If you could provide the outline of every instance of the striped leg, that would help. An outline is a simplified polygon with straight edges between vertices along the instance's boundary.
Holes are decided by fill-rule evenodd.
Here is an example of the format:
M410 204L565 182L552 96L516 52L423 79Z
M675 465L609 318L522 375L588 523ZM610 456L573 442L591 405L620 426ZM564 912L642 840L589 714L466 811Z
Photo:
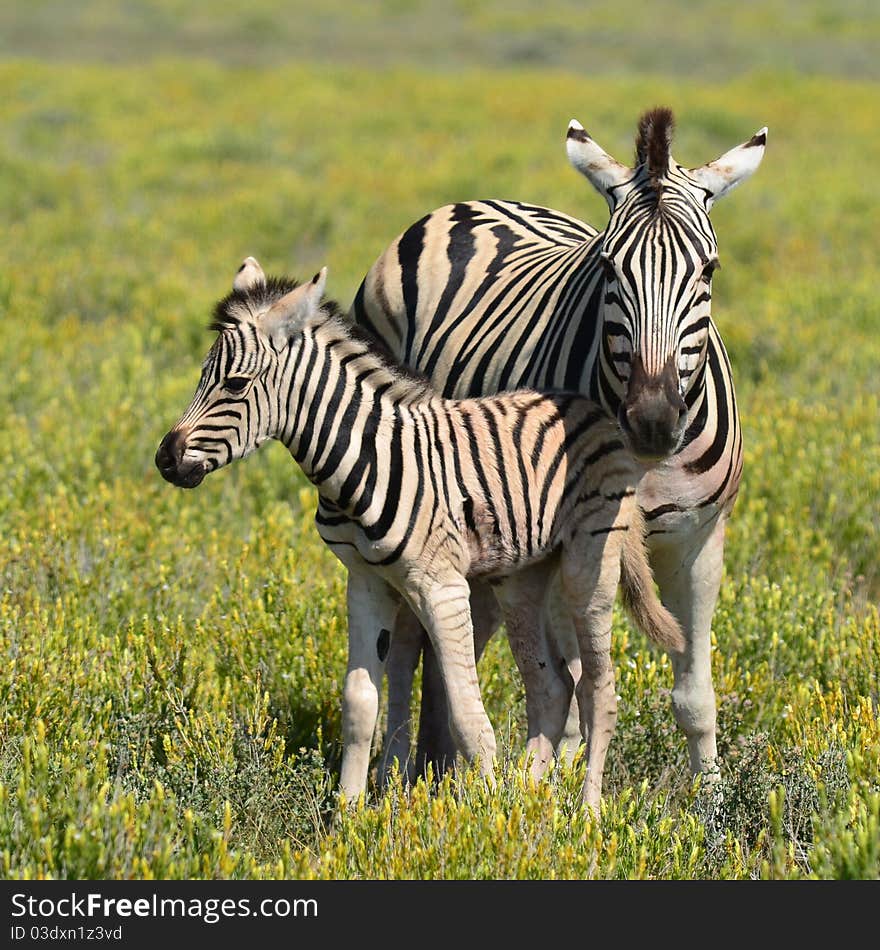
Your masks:
M548 767L565 728L574 686L566 663L553 648L547 636L544 607L550 572L556 565L541 564L521 572L495 587L498 600L502 605L509 644L525 686L528 729L527 752L530 758L530 771L534 778L540 778Z
M580 648L582 668L577 690L583 734L586 738L587 752L587 769L582 794L585 803L598 815L606 754L616 725L617 707L614 671L611 659L611 637L612 611L620 575L620 532L612 532L607 535L591 538L589 543L574 546L564 552L561 571L564 594L571 610Z
M465 577L452 576L444 582L433 579L410 597L412 607L427 632L436 657L449 707L449 726L454 746L470 761L479 758L481 772L493 783L496 746L494 732L483 705L477 676L473 629L470 608L470 590Z
M374 573L349 569L347 595L349 645L347 670L343 693L343 752L340 785L348 802L354 803L366 790L372 742L377 719L384 663L399 603L396 593Z
M456 749L449 727L449 717L444 686L434 651L426 634L423 634L423 661L421 703L417 744L416 773L425 776L429 763L435 777L442 775L446 770L454 768ZM478 663L487 644L500 625L501 613L492 589L484 582L475 580L470 582L470 604L474 636L475 659Z
M698 545L690 548L661 542L663 535L650 536L651 562L664 604L680 620L687 642L686 651L681 657L673 657L674 684L672 701L675 718L687 737L691 769L694 774L704 773L704 781L717 781L720 775L716 741L716 710L711 668L711 621L719 590L723 567L723 551L726 516L721 513L698 537ZM693 545L693 536L686 539Z

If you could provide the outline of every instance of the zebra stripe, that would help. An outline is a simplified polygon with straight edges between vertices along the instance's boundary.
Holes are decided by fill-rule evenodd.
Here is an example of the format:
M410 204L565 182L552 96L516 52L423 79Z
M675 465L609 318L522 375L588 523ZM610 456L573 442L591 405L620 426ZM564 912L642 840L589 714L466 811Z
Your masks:
M480 200L441 206L410 227L379 256L362 281L351 307L351 317L385 344L400 361L427 375L434 387L451 399L521 388L575 390L595 400L619 425L634 456L663 461L640 482L637 495L646 515L654 569L662 568L661 586L685 619L689 654L676 677L674 708L688 735L692 764L714 760L714 705L706 644L722 565L709 548L723 549L724 522L733 507L742 478L742 436L729 360L711 313L711 280L718 263L717 241L708 215L712 205L755 171L765 151L766 129L707 165L687 169L671 157L672 114L656 108L640 118L634 169L618 162L602 150L575 120L565 140L570 161L609 202L610 220L601 232L563 213L518 201Z
M711 289L707 283L691 301L666 291L662 316L675 310L669 303L690 304L682 321L662 320L645 306L648 284L695 273L693 262L641 269L633 248L645 243L646 224L627 231L621 259L636 290L608 288L600 256L605 238L564 215L516 202L481 201L443 207L408 231L375 263L360 286L352 308L353 319L390 348L398 359L424 374L449 399L526 387L578 391L590 396L616 418L629 371L629 355L638 345L620 340L645 341L645 369L660 372L662 355L677 346L682 356L680 374L688 408L687 426L674 458L691 475L711 473L696 485L696 507L733 501L738 489L742 450L735 396L727 355L710 313ZM432 230L432 263L436 263L436 244L447 234L449 267L428 266L423 257L429 245L423 233ZM664 217L671 256L684 257L685 242ZM455 223L466 220L472 231L468 242L454 235ZM707 245L697 244L700 260L713 252ZM719 470L715 462L724 455L733 462ZM611 307L617 319L604 319ZM690 341L705 333L705 343ZM663 526L649 524L649 530L662 531ZM477 284L474 273L485 275ZM601 346L603 332L610 338Z
M622 571L636 616L649 636L671 652L683 648L681 629L654 593L634 492L644 470L626 449L617 427L598 404L579 394L522 390L494 397L447 400L391 362L331 304L321 303L325 272L301 288L281 280L262 281L256 262L249 258L252 286L237 288L217 306L215 325L219 335L207 356L193 401L159 447L155 461L166 480L192 488L208 473L250 453L269 438L281 439L321 495L315 523L323 540L349 569L350 684L345 715L351 737L370 735L375 723L375 696L359 700L363 668L351 661L364 655L362 628L371 631L380 674L392 624L382 612L390 594L369 593L377 578L404 598L425 626L441 659L453 726L465 755L481 758L489 775L496 746L477 686L467 579L492 578L505 613L513 652L525 680L534 772L542 773L565 726L568 698L540 624L540 598L521 596L530 586L542 589L548 565L557 565L568 580L568 603L584 660L602 681L603 701L592 705L608 726L616 709L612 679L608 679L612 603ZM354 738L355 753L343 761L343 786L348 794L361 794L366 781L364 743ZM584 798L596 809L606 745L597 742L591 754Z

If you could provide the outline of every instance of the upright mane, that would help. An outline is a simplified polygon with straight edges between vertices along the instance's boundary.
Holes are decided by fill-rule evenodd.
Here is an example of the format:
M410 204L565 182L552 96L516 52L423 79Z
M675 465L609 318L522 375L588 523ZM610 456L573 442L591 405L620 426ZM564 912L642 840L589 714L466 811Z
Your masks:
M644 112L639 121L636 142L636 165L646 167L652 186L656 189L668 168L671 144L674 128L674 119L672 111L665 107L658 107Z
M233 327L270 306L282 297L299 286L299 282L291 278L270 276L264 281L259 281L247 289L234 289L216 304L213 311L213 322L209 325L209 329L219 331Z
M244 321L254 317L300 285L299 281L289 277L267 276L265 281L259 281L246 289L234 289L215 305L209 330L220 332L235 327ZM387 345L360 325L352 321L335 300L323 297L320 308L327 318L333 320L350 339L358 342L378 358L395 377L424 386L429 384L428 377L421 372L401 364Z

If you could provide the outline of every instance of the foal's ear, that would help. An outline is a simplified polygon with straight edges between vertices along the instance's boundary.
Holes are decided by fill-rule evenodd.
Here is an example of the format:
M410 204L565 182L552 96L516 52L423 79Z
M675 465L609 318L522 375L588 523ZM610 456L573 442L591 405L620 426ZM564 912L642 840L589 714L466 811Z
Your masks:
M274 303L261 319L262 330L277 343L281 343L300 329L307 320L317 315L320 309L327 278L327 268L323 267L310 282L298 286Z
M259 284L265 284L266 279L263 271L258 261L253 256L248 256L239 267L237 272L233 281L233 289L237 291L247 291Z

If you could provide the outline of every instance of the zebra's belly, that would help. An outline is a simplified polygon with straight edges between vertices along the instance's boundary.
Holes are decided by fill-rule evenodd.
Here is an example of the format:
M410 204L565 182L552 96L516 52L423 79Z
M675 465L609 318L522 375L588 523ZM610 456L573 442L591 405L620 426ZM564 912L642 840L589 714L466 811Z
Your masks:
M551 548L530 548L519 539L514 539L492 531L478 533L468 532L468 546L469 562L466 574L469 579L488 579L506 577L558 554L558 546Z
M366 567L376 568L385 567L400 560L405 553L400 551L400 544L387 537L376 539L370 538L356 521L334 526L331 531L324 525L319 526L319 534L324 542L348 569L358 569Z
M468 561L465 539L452 523L452 519L432 523L432 530L427 531L425 525L418 525L408 534L395 533L377 538L366 528L357 521L338 518L334 524L317 523L319 533L323 541L349 570L374 570L393 586L405 593L412 577L429 578L442 578L454 574L466 574Z

